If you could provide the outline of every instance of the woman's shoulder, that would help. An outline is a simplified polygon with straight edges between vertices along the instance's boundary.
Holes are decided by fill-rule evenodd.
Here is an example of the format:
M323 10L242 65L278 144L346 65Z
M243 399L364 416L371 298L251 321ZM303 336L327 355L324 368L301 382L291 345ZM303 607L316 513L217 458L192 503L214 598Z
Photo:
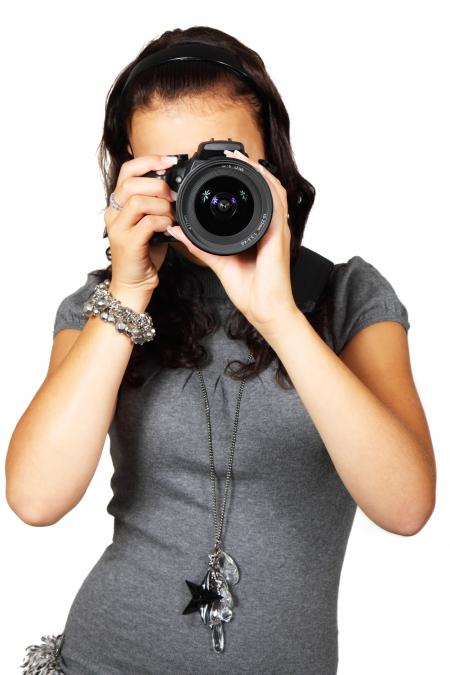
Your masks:
M331 309L331 326L336 353L339 353L354 334L368 325L382 321L396 321L402 324L408 332L410 327L408 311L391 282L381 270L380 266L372 263L358 255L354 255L344 262L336 263L330 276L330 281L328 292Z
M354 255L345 262L336 263L332 273L332 284L334 292L334 301L343 304L347 304L349 300L355 301L359 296L363 296L368 294L391 298L395 296L396 292L388 279L382 272L380 267L375 265L358 255Z

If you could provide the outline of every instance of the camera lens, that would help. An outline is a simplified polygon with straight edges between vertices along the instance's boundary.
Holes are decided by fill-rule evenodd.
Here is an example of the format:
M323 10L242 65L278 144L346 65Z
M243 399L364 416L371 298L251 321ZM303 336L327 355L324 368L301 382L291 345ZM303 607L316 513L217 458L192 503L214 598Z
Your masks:
M247 250L257 243L267 230L271 221L273 206L270 188L266 180L257 169L247 163L237 159L212 156L206 160L196 160L187 165L188 170L180 182L176 204L176 213L177 221L191 240L201 249L215 254L232 255Z
M198 220L204 229L215 235L222 236L227 236L239 233L247 226L253 217L254 207L253 197L245 184L232 176L220 175L207 180L199 187L195 200L195 213Z

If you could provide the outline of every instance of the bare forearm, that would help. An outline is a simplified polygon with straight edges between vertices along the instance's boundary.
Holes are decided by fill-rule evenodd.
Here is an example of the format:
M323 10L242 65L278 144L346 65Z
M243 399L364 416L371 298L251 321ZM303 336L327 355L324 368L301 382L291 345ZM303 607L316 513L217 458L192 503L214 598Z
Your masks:
M131 354L133 345L128 337L117 332L114 327L96 317L90 317L76 341L60 365L46 378L17 424L9 445L6 466L8 502L31 521L45 524L55 522L79 502L91 480L99 461L114 408L118 390ZM128 298L121 292L113 294L126 305L143 312L149 299Z
M402 422L342 361L317 334L300 310L287 314L271 329L258 329L277 354L284 365L301 399L312 419L343 482L362 510L375 522L388 531L403 533L426 517L432 486L432 475L417 438Z

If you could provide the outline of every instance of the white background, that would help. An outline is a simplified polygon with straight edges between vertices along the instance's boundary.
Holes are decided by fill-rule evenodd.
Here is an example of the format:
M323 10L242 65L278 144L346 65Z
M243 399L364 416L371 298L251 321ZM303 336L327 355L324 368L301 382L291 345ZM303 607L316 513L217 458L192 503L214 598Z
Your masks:
M290 112L292 143L300 171L317 189L316 201L308 221L304 244L339 262L359 254L388 277L410 314L409 340L414 376L432 433L438 467L437 506L421 533L411 537L397 536L378 527L358 509L343 568L339 598L339 675L431 675L449 673L449 516L448 377L448 282L450 66L449 18L445 2L358 1L237 3L223 7L222 3L173 1L169 4L151 2L11 2L3 9L1 27L1 189L2 237L0 274L2 293L2 448L6 452L13 429L46 376L56 309L63 297L84 284L87 271L107 265L103 235L103 189L95 155L102 131L105 96L115 76L147 42L165 30L205 23L230 33L260 53ZM113 520L106 512L112 468L106 442L100 465L82 501L55 526L39 528L25 525L1 499L1 674L19 674L26 645L40 642L41 635L61 632L71 602L83 579L111 540Z

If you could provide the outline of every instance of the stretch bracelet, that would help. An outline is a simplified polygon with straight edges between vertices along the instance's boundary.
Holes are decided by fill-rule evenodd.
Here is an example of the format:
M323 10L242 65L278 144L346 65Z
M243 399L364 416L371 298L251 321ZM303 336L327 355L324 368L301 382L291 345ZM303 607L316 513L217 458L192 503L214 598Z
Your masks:
M103 320L114 325L117 331L127 335L133 343L141 345L154 339L156 333L151 316L147 313L140 313L136 312L130 308L123 306L120 301L112 296L108 289L110 282L109 278L96 285L93 293L83 305L83 314L85 317L94 316L98 316Z

